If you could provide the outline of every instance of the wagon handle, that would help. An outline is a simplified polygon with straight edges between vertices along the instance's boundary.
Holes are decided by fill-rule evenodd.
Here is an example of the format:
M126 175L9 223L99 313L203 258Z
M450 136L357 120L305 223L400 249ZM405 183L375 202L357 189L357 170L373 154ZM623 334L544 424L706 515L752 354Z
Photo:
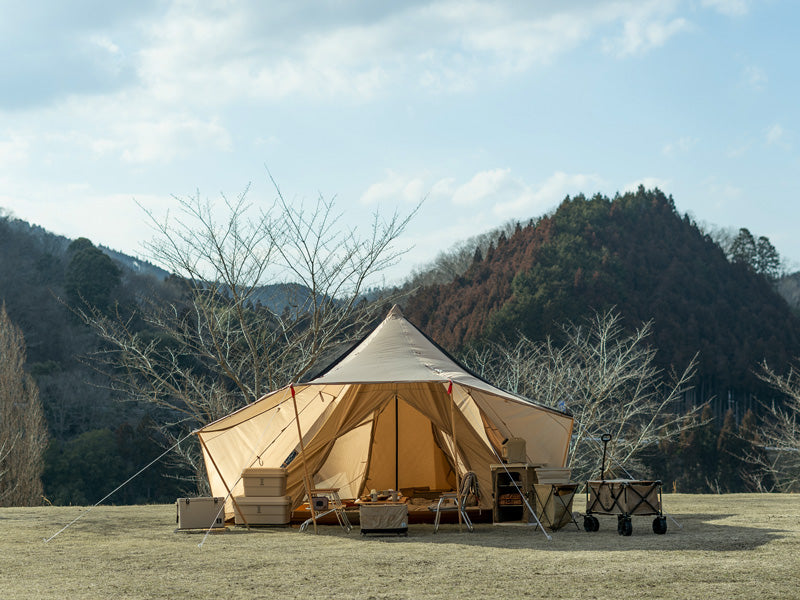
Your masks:
M605 472L606 454L607 446L608 442L612 439L611 435L607 433L601 435L601 440L604 444L603 449L602 467L601 474L601 481L605 481Z

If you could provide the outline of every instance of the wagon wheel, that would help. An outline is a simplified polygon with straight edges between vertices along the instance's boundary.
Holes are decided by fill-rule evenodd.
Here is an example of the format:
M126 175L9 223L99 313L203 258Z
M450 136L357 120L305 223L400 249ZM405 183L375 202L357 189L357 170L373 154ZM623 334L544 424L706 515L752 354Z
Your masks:
M595 516L591 515L584 515L584 528L586 532L595 532L599 530L599 520Z
M655 534L662 535L666 533L667 529L667 520L665 516L658 516L653 520L652 527Z
M620 516L618 522L618 534L624 536L632 536L632 523L630 517L624 517Z

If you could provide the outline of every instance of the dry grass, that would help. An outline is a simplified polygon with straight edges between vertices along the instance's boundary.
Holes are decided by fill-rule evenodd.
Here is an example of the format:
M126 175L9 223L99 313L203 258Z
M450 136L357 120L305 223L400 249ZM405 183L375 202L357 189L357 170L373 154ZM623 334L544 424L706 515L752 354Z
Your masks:
M435 537L429 525L412 525L408 538L362 538L355 529L349 536L337 527L320 527L320 534L299 533L297 529L264 529L249 533L239 529L209 536L201 549L202 534L173 533L175 514L174 506L98 507L49 543L42 542L79 514L81 508L67 507L0 509L0 596L5 600L20 598L310 598L478 598L603 598L648 600L654 598L797 598L800 594L796 580L800 567L800 495L747 495L703 496L674 494L664 496L664 505L684 527L680 531L671 521L666 536L653 535L650 517L633 518L634 536L618 537L614 517L601 517L601 531L589 534L571 527L555 533L551 542L531 528L479 525L474 534L458 533L458 526L446 526Z

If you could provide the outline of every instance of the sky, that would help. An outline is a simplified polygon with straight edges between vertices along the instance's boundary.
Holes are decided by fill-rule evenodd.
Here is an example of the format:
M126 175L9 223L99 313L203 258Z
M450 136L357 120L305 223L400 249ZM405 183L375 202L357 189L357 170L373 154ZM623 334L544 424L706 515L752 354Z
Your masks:
M242 1L140 0L136 2L0 0L0 207L12 215L71 238L81 237L144 258L142 243L153 236L145 210L160 216L175 210L177 199L199 195L217 205L249 188L248 197L255 207L271 205L276 195L270 174L290 203L311 207L319 196L334 198L343 225L367 235L373 215L407 214L423 201L399 243L409 250L383 281L391 284L464 239L516 219L523 221L551 212L567 195L612 195L644 185L672 195L679 211L710 227L749 228L754 235L767 235L791 267L800 269L800 235L794 234L800 214L800 72L799 3L794 0L440 1Z

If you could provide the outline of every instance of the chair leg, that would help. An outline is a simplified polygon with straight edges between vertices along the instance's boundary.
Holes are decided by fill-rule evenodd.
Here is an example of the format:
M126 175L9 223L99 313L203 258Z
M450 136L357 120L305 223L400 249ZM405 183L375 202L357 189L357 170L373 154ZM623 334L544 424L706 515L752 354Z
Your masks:
M437 534L440 522L441 512L441 506L444 499L440 498L436 508L436 513L434 525L434 529L433 534Z
M465 507L460 505L459 510L462 516L462 518L467 527L469 532L474 532L474 527L470 518L468 515Z

